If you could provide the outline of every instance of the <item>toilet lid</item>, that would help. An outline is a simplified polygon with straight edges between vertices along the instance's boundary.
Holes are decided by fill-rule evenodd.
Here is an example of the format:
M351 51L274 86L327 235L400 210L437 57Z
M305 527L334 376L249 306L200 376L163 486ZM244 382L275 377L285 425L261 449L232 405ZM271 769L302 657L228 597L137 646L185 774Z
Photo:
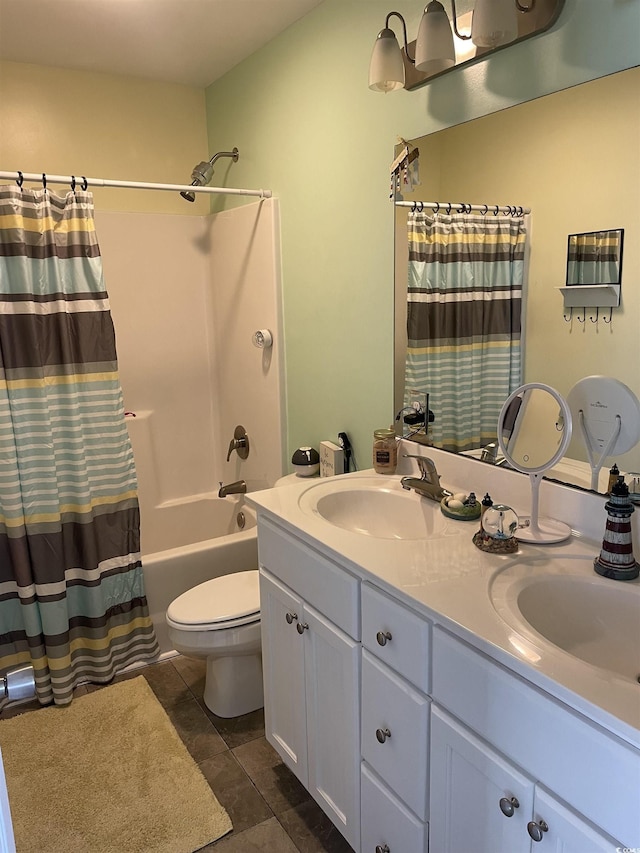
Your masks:
M258 618L260 613L259 573L256 569L227 575L207 581L188 590L173 601L167 611L167 618L175 623L179 623L185 626L193 626L228 627L230 623L245 624Z

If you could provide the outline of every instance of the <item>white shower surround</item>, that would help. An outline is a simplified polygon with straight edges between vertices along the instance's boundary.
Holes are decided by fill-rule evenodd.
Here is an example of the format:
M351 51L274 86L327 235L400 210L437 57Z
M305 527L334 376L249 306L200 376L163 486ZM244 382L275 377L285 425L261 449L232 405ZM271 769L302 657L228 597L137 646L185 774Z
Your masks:
M279 224L277 200L269 199L205 217L97 211L96 222L115 328L120 370L126 409L142 416L129 419L138 474L143 521L153 507L217 492L219 481L246 480L250 491L272 486L283 471L283 385L279 253ZM250 435L251 453L245 462L234 453L228 463L224 460L236 424L242 424ZM270 351L256 349L251 340L255 330L269 327L274 335L274 345Z

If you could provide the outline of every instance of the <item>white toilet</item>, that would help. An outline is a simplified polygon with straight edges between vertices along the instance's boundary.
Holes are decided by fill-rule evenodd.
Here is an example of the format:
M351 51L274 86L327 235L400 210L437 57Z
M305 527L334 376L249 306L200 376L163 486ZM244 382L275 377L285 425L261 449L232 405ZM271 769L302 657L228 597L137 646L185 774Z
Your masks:
M236 717L263 707L259 574L256 569L223 576L202 583L182 594L171 603L166 613L169 635L174 649L188 657L205 658L207 663L204 702L213 713L223 718Z

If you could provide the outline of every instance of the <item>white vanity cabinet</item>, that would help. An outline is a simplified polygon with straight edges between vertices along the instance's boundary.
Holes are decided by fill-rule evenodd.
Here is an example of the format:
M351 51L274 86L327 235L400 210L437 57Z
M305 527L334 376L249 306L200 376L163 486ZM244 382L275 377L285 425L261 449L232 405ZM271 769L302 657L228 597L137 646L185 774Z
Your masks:
M371 853L382 850L386 853L426 853L428 846L428 790L430 701L428 697L431 625L426 619L368 583L362 583L362 720L361 731L362 753L362 850Z
M356 851L360 850L360 785L359 712L360 704L359 581L314 550L267 521L261 521L259 545L263 665L265 685L265 726L267 739Z
M604 853L625 845L612 834L622 831L629 840L637 836L639 797L637 756L630 747L578 716L446 632L435 629L434 639L430 782L431 849L440 853L521 853L549 850L559 853Z

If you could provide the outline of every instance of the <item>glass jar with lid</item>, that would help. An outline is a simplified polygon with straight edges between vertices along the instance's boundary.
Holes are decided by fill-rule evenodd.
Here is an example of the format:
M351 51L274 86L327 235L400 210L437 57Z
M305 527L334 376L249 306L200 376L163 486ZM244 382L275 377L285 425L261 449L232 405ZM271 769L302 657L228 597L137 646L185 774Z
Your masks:
M390 428L384 429L375 429L373 439L373 466L376 473L383 474L394 474L397 466L397 443L394 430Z

